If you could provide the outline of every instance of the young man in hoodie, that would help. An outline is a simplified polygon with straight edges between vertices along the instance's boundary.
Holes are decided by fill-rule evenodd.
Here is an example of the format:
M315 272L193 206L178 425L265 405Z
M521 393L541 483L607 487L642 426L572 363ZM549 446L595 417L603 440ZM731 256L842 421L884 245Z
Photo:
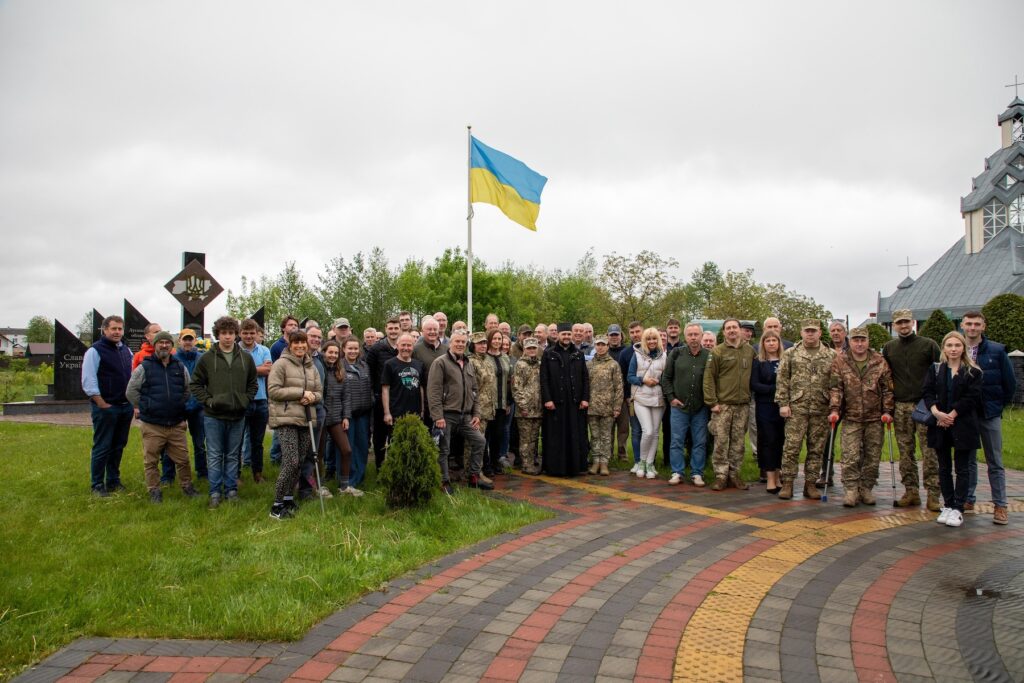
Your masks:
M246 411L258 388L256 367L251 356L240 349L236 344L240 329L238 321L230 316L223 316L214 323L213 333L218 342L198 360L190 385L191 392L204 406L204 426L206 433L211 509L218 507L223 497L231 500L238 498L237 487L239 458Z

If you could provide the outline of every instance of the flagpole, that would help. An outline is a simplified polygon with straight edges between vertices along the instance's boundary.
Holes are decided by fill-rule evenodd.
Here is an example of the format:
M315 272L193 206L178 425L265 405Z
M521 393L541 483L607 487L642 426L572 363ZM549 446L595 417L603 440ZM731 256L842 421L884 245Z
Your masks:
M472 144L471 125L467 125L467 251L467 322L469 331L473 332L473 280L472 276L473 264L472 237L472 221L473 215L471 182Z

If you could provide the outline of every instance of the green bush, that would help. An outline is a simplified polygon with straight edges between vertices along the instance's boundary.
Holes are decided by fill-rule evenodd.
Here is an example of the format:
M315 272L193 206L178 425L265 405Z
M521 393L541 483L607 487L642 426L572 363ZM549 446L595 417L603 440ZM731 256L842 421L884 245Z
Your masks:
M941 347L944 338L947 333L956 330L952 321L942 310L936 309L931 314L925 323L918 332L919 335L933 339Z
M888 330L883 326L877 323L868 323L867 328L869 339L869 344L870 348L880 351L883 346L892 338Z
M986 319L986 330L985 335L992 340L1006 345L1008 351L1024 350L1024 297L1012 293L1008 293L994 297L981 309Z
M438 449L421 419L415 415L406 415L395 422L389 447L378 480L385 492L385 498L389 507L396 508L418 507L428 503L441 484L441 475L438 463Z

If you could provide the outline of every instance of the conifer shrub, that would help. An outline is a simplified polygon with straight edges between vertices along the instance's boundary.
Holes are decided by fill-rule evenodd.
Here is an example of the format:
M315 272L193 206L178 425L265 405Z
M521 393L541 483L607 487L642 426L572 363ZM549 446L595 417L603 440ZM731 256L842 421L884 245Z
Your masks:
M428 503L441 484L441 474L438 462L438 449L421 419L415 415L405 415L395 422L388 450L378 480L384 491L387 505L392 508L406 508L422 506Z
M869 337L869 347L877 351L881 351L882 347L892 338L888 330L883 326L877 323L870 323L866 326Z
M1024 297L1013 293L1005 293L992 298L981 310L986 320L986 326L985 337L1005 345L1008 352L1016 350L1024 350Z
M941 310L935 309L931 314L925 323L918 332L919 335L933 339L941 347L944 338L947 333L955 330L954 322Z

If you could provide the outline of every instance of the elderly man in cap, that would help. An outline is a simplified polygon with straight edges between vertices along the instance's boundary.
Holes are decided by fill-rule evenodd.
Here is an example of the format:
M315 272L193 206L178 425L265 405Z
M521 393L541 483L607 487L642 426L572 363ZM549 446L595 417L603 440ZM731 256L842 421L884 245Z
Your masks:
M352 335L352 331L349 319L341 317L334 320L333 323L334 340L338 342L343 348L345 343Z
M175 465L183 493L190 498L199 495L192 483L186 436L186 404L190 396L188 370L172 353L174 342L170 333L162 331L155 333L152 342L153 352L142 360L133 372L125 393L141 423L145 477L151 503L162 503L158 465L161 455L165 450Z
M877 480L885 427L892 423L894 407L891 372L881 354L869 349L869 336L866 328L858 327L850 331L848 351L838 354L831 367L831 388L829 421L834 430L842 414L842 481L844 489L844 507L855 507L859 501L870 506L876 503L873 488Z
M612 428L622 409L624 393L622 375L618 364L609 353L608 337L599 334L594 341L595 355L587 364L591 394L587 417L590 429L592 460L589 474L609 475L608 464L612 447Z
M541 429L542 407L540 383L540 341L534 337L529 337L523 340L523 354L513 367L512 390L517 412L516 423L519 433L519 452L522 473L531 475L540 474L544 466L538 452L538 443Z
M193 446L193 454L196 474L198 478L205 479L207 475L207 463L205 443L205 431L203 425L203 405L191 394L185 408L187 425ZM195 331L190 328L185 328L179 334L178 348L176 354L177 359L183 363L190 376L193 372L196 364L202 353L197 347L197 337Z
M938 475L938 462L936 452L927 445L927 427L913 421L911 416L916 403L922 398L924 377L934 363L940 362L940 349L934 340L915 334L913 313L908 309L900 309L893 312L893 326L899 336L885 344L881 352L892 372L895 403L894 426L899 453L901 478L905 489L904 496L893 504L898 507L915 507L920 505L918 469L915 459L915 433L922 449L924 482L927 490L927 509L937 512L941 509Z
M589 406L590 396L589 378L583 353L572 343L573 324L564 322L557 325L558 341L546 349L541 360L540 382L545 411L543 422L544 467L547 473L553 476L574 476L586 469L588 449L586 412Z
M813 319L804 319L801 326L801 344L786 350L783 354L777 373L776 401L781 416L786 420L782 470L782 485L778 498L789 499L793 496L794 482L799 472L799 455L805 441L807 455L804 467L805 483L803 494L807 499L820 499L821 495L814 485L814 478L819 471L822 453L827 447L829 428L827 417L829 409L831 367L837 353L822 344L820 321Z

